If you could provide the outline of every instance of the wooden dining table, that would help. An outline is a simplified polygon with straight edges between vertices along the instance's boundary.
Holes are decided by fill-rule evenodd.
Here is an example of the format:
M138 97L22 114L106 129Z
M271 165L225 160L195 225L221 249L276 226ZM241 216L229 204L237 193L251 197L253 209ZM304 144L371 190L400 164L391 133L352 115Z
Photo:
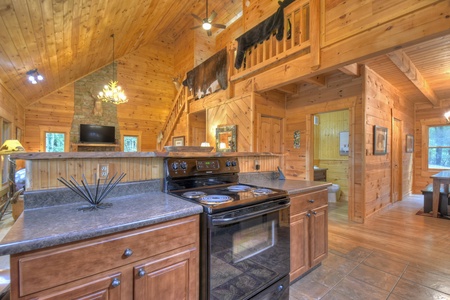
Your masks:
M441 184L443 184L443 192L448 195L449 191L450 177L450 170L445 170L447 171L442 171L438 173L431 176L433 180L433 196L432 207L433 217L437 218L438 216L439 205L440 191Z

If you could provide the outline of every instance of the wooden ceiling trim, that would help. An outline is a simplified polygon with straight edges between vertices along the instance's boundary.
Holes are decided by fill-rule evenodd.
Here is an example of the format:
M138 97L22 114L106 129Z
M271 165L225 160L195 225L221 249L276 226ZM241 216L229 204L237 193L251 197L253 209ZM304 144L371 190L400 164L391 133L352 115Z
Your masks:
M326 78L326 77L322 75L318 75L313 77L307 78L302 79L302 81L318 86L325 86Z
M388 53L387 55L392 61L406 76L427 98L434 106L439 106L440 101L425 79L408 56L402 50L398 50Z

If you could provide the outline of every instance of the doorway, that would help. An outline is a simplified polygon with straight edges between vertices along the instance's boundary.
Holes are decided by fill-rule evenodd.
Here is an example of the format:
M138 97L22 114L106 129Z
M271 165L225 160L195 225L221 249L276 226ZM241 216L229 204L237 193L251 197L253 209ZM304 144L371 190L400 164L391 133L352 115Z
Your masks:
M314 180L321 180L316 174L326 174L324 181L334 184L339 185L339 191L335 194L329 194L329 204L331 209L334 206L343 206L347 215L348 203L350 196L350 191L349 184L351 176L349 167L350 141L350 111L346 109L337 111L318 113L312 116L312 147L313 157L312 172Z

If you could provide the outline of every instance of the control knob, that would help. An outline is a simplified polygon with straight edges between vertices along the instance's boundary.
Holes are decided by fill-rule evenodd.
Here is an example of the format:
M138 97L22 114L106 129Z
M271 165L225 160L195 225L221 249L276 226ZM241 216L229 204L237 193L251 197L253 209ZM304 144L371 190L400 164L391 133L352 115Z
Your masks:
M186 170L187 168L187 163L184 161L183 160L180 164L181 169Z
M228 159L225 164L227 168L228 167L231 167L232 164L230 160L229 162Z
M237 166L237 162L236 161L232 161L232 165L233 167Z
M172 168L173 170L177 170L179 166L179 163L177 162L173 162L172 164Z

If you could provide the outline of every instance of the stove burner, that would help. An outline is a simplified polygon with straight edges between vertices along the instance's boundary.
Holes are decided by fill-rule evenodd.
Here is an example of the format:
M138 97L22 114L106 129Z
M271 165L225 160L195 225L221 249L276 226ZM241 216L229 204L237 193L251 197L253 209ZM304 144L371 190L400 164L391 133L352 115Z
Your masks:
M274 193L271 189L263 188L256 188L258 189L254 189L253 192L255 194L266 195Z
M200 198L200 202L207 204L211 204L224 203L228 202L233 201L233 198L229 196L223 195L208 195Z
M188 191L190 192L186 192L182 194L182 197L187 197L185 198L194 199L199 198L207 195L206 194L206 193L199 191Z
M228 187L228 190L236 192L244 191L248 191L252 188L251 187L244 185L233 185Z

